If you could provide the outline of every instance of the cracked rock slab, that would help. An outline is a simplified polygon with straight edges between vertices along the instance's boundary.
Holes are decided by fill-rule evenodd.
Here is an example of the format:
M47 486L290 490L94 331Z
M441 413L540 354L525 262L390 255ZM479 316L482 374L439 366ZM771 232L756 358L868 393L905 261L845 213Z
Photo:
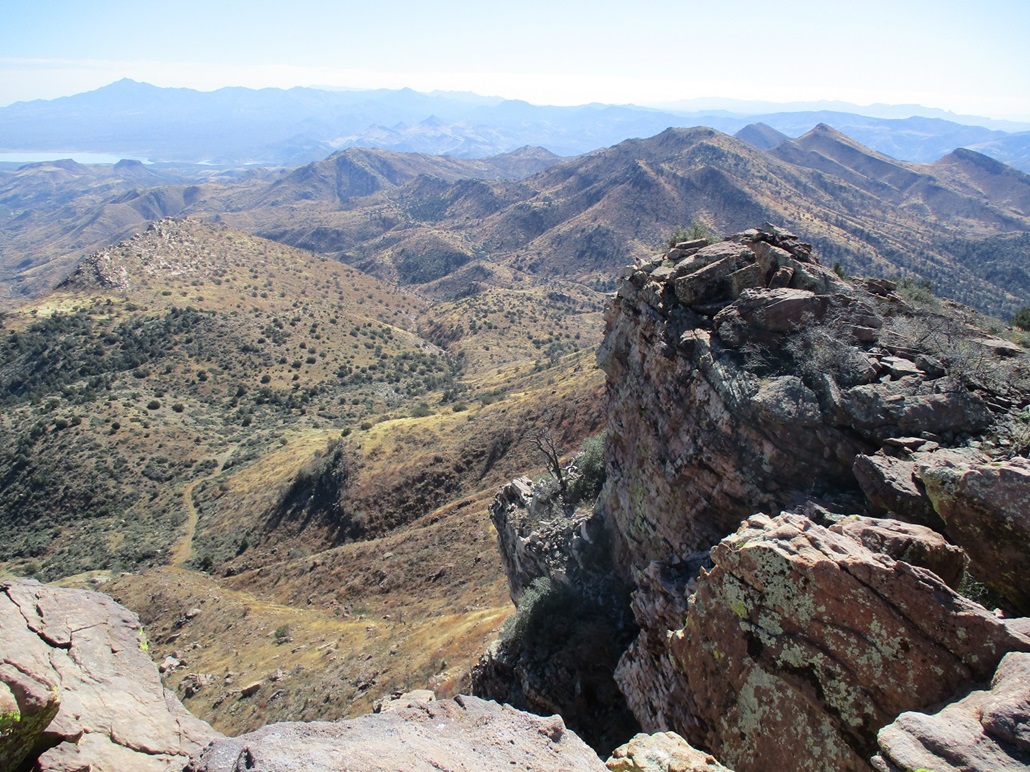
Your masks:
M61 706L43 732L44 746L34 768L43 772L84 769L158 771L182 768L190 754L221 734L190 714L162 684L156 667L144 650L146 644L138 617L106 596L93 592L54 587L21 580L0 584L0 655L5 663L41 681L52 684Z

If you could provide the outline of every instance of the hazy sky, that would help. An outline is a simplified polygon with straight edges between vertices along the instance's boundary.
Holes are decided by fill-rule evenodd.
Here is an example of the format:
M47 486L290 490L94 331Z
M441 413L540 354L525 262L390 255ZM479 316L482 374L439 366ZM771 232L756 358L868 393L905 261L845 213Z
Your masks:
M711 96L774 101L839 100L857 103L915 104L998 118L1030 119L1030 0L866 0L841 4L832 0L592 0L522 0L497 4L486 0L370 0L360 3L343 0L178 0L166 4L137 0L0 0L0 103L73 94L127 77L161 86L183 86L206 90L227 86L411 87L417 90L464 90L550 104L601 102L651 104Z

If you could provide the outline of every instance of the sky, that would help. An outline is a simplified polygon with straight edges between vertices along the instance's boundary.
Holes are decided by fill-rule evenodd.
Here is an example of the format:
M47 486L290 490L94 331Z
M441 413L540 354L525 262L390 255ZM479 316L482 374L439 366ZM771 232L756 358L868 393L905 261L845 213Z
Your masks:
M845 4L826 0L592 0L477 1L341 0L178 0L169 4L122 0L0 0L0 105L90 91L125 77L157 85L211 90L226 86L266 87L393 88L463 91L554 105L601 103L655 105L707 97L784 102L828 100L858 104L917 104L961 114L1030 121L1030 0L864 0Z

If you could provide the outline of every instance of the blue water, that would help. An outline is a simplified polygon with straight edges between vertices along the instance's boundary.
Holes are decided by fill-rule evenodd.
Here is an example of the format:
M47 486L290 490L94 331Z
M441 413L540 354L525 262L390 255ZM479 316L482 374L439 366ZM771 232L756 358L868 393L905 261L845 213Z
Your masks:
M124 159L141 161L145 163L149 163L148 159L140 158L130 155L122 155L102 153L71 151L58 152L30 151L10 152L0 151L0 162L17 163L33 163L66 159L70 158L80 164L113 164Z

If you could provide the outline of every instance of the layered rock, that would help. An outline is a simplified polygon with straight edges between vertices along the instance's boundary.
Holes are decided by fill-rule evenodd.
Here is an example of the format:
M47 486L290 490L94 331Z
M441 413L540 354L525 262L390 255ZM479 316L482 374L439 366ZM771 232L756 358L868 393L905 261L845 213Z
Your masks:
M17 733L32 732L17 745L35 759L35 770L155 770L181 769L192 753L220 734L188 712L173 694L163 688L156 667L145 652L146 642L138 617L108 597L97 593L52 587L29 581L5 582L0 593L0 680L14 695L22 718L15 727ZM0 747L8 748L9 734L0 731ZM2 768L18 768L8 755Z
M651 562L708 548L755 511L778 512L802 495L858 487L852 469L857 455L871 455L893 438L929 433L954 440L983 429L993 420L984 400L955 379L895 356L896 349L877 343L883 322L873 298L816 263L809 247L781 230L767 225L705 247L676 248L646 264L628 268L606 316L606 335L597 359L607 375L608 478L601 502L616 536L618 563L629 575Z
M993 772L1018 772L1030 768L1030 654L1012 652L1003 659L988 689L977 690L933 714L909 712L901 715L895 722L881 730L878 737L880 752L873 760L873 766L881 772L902 772L915 769L925 769L937 772L959 772L963 770L989 770Z
M430 701L406 700L384 712L335 722L286 723L272 724L240 737L216 741L190 762L187 772L234 772L250 768L270 772L301 769L311 772L359 772L388 769L434 772L441 769L470 772L485 770L532 769L544 772L607 770L596 754L568 729L559 716L541 717L472 697L461 696L451 700Z
M935 573L871 550L849 535L848 528L826 529L799 515L783 514L775 518L757 514L712 550L713 570L702 577L690 601L684 626L672 638L671 649L691 695L695 722L675 730L737 769L864 769L875 750L876 732L903 711L922 709L948 699L963 686L989 678L1006 651L1030 651L1030 639L978 605L953 592Z

